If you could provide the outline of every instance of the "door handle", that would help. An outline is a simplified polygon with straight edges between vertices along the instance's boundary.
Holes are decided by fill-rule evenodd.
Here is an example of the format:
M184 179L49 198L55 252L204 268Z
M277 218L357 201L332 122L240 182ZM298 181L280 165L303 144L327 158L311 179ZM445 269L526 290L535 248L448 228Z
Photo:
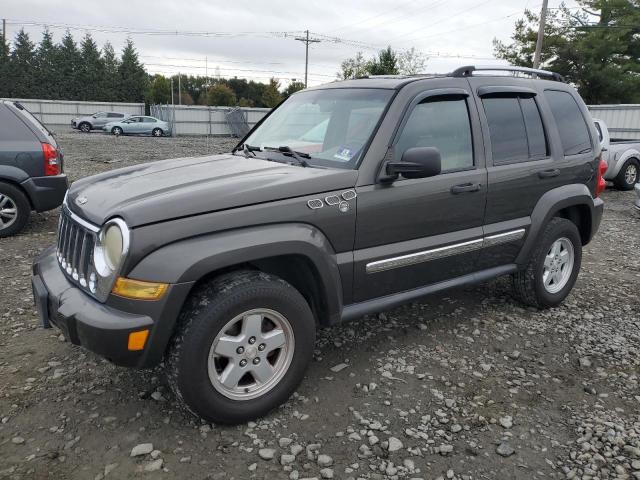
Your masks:
M480 190L481 185L478 183L468 183L464 184L458 185L451 187L451 193L453 194L457 194L469 192L476 192Z
M551 169L547 170L539 171L538 174L539 178L551 178L556 177L560 175L560 170L558 169Z

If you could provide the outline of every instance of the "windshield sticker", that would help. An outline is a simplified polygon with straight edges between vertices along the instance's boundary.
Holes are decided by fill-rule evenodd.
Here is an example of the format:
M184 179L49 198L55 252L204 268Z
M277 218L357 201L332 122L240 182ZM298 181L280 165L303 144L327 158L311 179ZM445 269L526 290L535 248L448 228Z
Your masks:
M355 157L359 150L359 147L358 149L348 146L340 146L337 151L333 156L333 158L341 161L346 162L350 161L354 157Z

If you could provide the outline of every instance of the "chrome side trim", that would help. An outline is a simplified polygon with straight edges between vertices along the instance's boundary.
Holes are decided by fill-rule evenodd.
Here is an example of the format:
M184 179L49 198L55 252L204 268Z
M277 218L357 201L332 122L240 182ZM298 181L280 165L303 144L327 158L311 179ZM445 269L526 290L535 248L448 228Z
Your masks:
M406 255L371 262L366 265L366 273L370 274L407 266L470 252L519 240L524 237L526 230L522 228L516 230L500 233L469 241L429 250L422 251Z
M485 237L484 242L483 248L491 247L494 246L519 240L524 237L525 231L526 229L522 228L517 230L505 232Z
M366 265L366 272L370 274L392 269L416 264L469 252L482 248L483 241L482 238L461 243L401 256L372 262Z

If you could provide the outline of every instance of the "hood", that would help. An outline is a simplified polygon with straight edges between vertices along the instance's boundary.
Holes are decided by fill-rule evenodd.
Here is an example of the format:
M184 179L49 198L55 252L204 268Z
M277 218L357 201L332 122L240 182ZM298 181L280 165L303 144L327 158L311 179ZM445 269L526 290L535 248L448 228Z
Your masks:
M69 208L80 216L97 225L114 216L122 217L130 227L210 212L353 187L357 177L357 170L307 168L258 159L227 154L202 157L174 159L149 163L111 171L77 181L70 188L67 200Z

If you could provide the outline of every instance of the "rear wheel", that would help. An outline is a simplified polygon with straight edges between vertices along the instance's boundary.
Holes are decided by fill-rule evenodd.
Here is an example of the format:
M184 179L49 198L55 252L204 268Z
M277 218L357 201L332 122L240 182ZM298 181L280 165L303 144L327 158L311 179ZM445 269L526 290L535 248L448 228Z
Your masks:
M84 122L79 125L80 132L81 131L85 133L89 133L91 130L91 126L89 123L85 122Z
M614 184L617 189L625 191L633 189L635 184L640 181L640 162L634 158L630 158L625 163L614 180Z
M555 217L547 224L533 253L526 268L512 275L515 296L524 303L539 308L548 308L558 306L571 291L576 281L581 266L582 244L579 232L575 224L569 220L563 218Z
M30 215L31 208L28 200L24 193L16 187L8 183L0 182L0 238L16 234L23 229L27 222Z
M163 130L159 128L154 128L152 132L152 135L155 137L161 137L163 134Z
M224 275L198 288L187 302L181 314L179 327L171 343L167 357L167 376L172 389L192 412L208 421L229 424L240 423L263 415L287 400L301 381L312 354L315 336L315 321L308 304L299 292L282 279L261 272L243 271Z
M119 136L123 134L123 130L121 127L117 127L117 126L112 128L111 133L114 135Z

